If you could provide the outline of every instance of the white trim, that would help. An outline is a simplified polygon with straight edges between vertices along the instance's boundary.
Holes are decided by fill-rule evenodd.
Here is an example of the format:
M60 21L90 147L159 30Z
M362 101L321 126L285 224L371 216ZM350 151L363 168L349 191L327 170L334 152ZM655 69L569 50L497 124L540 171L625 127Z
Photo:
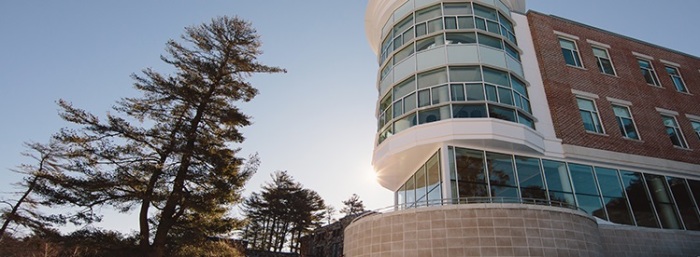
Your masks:
M649 60L654 60L654 57L648 55L635 52L632 52L633 55L637 57Z
M697 121L700 121L700 116L689 114L685 114L685 116L689 119Z
M630 106L632 106L632 102L625 100L623 100L615 98L610 97L606 97L607 100L613 104L621 105L629 107Z
M573 35L558 31L555 30L552 32L556 35L567 38L575 40L579 40L581 39L577 36Z
M571 92L575 95L585 97L583 98L599 99L599 96L596 94L586 92L577 90L575 89L571 89Z
M667 65L674 66L677 68L681 67L681 65L677 63L669 61L662 59L659 60L659 61Z
M593 40L587 39L586 42L588 42L590 44L601 47L609 49L612 47L610 45L598 42Z
M673 116L677 116L680 114L676 111L670 110L662 108L656 107L655 110L660 113L663 114Z

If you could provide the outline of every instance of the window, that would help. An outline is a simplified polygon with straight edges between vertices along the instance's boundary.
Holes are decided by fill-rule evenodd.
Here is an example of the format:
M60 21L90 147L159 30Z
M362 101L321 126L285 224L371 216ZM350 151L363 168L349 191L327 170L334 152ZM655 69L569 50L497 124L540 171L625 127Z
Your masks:
M592 48L593 52L593 53L597 60L597 65L601 73L607 74L610 75L616 75L614 69L613 65L608 53L607 49L593 46L595 47Z
M613 110L617 120L621 134L626 138L635 139L640 139L638 134L630 111L627 106L613 105Z
M559 38L559 41L564 58L567 65L569 65L579 67L583 67L576 44L575 42L567 39L561 38Z
M676 118L672 116L662 115L663 122L666 129L666 132L674 146L684 148L688 148L687 142L685 140L676 120Z
M693 129L700 140L700 121L696 121L692 120L690 121L693 128Z
M604 133L594 101L588 99L576 98L582 120L583 120L584 127L586 131L597 133Z
M670 77L673 82L675 87L678 92L688 93L688 91L684 83L679 71L676 67L666 66L665 68Z
M659 82L657 75L650 61L646 60L638 59L638 63L640 67L642 74L644 77L647 84L660 87L661 85Z

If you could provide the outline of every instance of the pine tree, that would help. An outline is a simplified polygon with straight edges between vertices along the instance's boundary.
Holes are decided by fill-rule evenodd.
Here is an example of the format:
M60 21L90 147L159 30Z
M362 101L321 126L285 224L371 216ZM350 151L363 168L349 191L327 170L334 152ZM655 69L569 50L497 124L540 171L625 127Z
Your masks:
M255 155L247 161L237 156L238 149L231 149L232 144L244 141L239 128L250 125L250 118L241 112L235 104L252 100L259 92L246 79L256 73L277 73L285 70L258 63L260 40L249 23L237 18L219 17L206 24L187 28L182 38L184 45L171 39L165 48L168 55L160 58L175 68L174 75L165 75L146 68L141 75L133 75L135 88L143 94L139 97L121 99L114 108L115 114L108 114L104 120L63 100L59 101L61 117L78 129L63 129L53 137L65 148L64 170L49 177L50 184L39 190L55 204L68 204L84 208L78 216L88 222L93 221L92 209L104 205L114 206L123 212L138 209L139 244L148 256L163 256L167 254L166 246L195 245L209 236L228 232L240 224L227 214L231 205L241 201L241 191L245 183L256 170L259 162Z
M357 194L353 194L348 200L341 202L345 205L344 206L340 211L340 213L342 213L346 215L353 215L361 213L365 211L365 207L362 201Z

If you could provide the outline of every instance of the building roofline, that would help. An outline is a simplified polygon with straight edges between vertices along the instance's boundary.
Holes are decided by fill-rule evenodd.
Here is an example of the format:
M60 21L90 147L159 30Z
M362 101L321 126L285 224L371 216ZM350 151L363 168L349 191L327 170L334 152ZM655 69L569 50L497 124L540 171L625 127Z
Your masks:
M540 15L547 16L553 18L576 25L580 26L597 31L609 34L629 40L634 42L653 47L658 48L674 53L699 60L700 60L700 57L673 49L655 44L645 41L628 36L606 30L579 22L575 21L551 14L547 14L533 10L528 10L526 14L528 14L531 12Z

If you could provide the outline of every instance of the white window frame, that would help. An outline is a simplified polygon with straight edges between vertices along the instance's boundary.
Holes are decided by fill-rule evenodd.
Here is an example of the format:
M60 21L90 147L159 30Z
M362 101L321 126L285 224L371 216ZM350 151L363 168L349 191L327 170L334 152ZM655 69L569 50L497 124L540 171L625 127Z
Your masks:
M666 64L664 68L667 73L672 81L676 91L683 93L689 93L688 88L682 77L682 76L680 72L679 66L675 66ZM678 78L681 84L683 90L680 90L676 80L674 78L678 77L676 78ZM673 74L668 70L671 69L676 72Z
M593 54L596 58L597 64L599 71L603 74L609 75L616 76L616 70L609 52L609 47L604 46L600 44L597 44L593 43L595 41L589 41L587 42L592 43L592 49ZM603 65L601 59L605 59L609 62L612 73L607 73L604 68L603 70ZM604 52L606 56L604 57L599 56L595 54L596 50L600 50Z
M693 115L689 114L686 114L686 116L690 121L693 129L697 135L700 140L700 116ZM697 123L697 128L696 126Z
M671 128L675 131L673 132L678 135L678 140L681 145L676 145L671 139L671 143L672 143L674 147L684 149L689 149L688 143L687 142L678 122L677 117L676 119L677 113L674 116L673 113L667 112L660 112L660 114L662 118L662 124L664 125L666 132L665 130L666 135L671 136L666 129ZM667 126L665 122L665 118L670 118L673 122L672 126Z
M579 48L577 44L577 40L569 37L559 36L558 39L559 44L562 51L567 50L571 51L572 56L573 55L575 64L570 64L566 62L566 58L564 58L566 66L567 65L568 66L580 68L584 68L580 53ZM571 49L565 48L561 46L561 42L562 40L567 41L573 43L575 49ZM563 58L564 56L562 52Z
M615 116L618 123L618 127L620 128L623 137L627 139L636 140L641 140L641 136L637 128L635 120L630 108L630 105L626 105L622 104L619 102L611 101L611 105L613 109L613 112ZM637 138L633 138L628 136L628 132L627 131L624 127L622 121L623 118L631 120L634 131L634 132L637 136ZM627 114L629 114L629 118L625 117L621 117L616 114L618 113L615 113L615 107L624 108L627 110Z
M650 83L644 78L646 83L649 85L656 87L662 87L662 86L659 80L657 72L656 72L652 62L651 59L641 58L637 58L638 65L641 71L642 70L646 70L650 72L653 76L652 79L654 83ZM649 69L643 68L639 63L639 62L643 61L649 64ZM644 74L642 71L642 75Z
M587 132L597 134L605 134L605 129L602 122L600 118L599 110L596 103L595 98L591 97L588 97L580 95L575 95L577 106L579 111L579 115L581 115L581 111L585 111L589 113L589 114L593 120L594 124L594 129L593 131L586 129L585 124L584 125L584 130ZM594 110L589 110L583 109L579 104L579 100L588 101L592 103ZM580 117L583 123L583 116ZM601 129L598 132L598 126Z

